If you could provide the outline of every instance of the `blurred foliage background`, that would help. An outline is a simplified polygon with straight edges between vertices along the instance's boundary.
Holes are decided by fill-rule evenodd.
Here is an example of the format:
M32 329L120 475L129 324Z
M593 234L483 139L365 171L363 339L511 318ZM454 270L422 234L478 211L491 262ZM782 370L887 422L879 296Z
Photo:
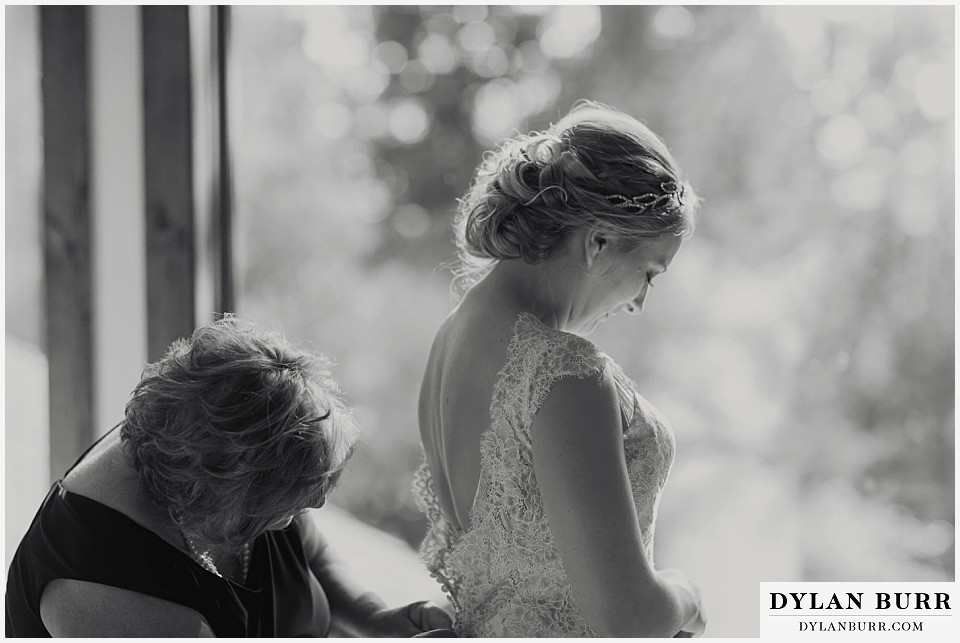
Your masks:
M232 6L231 103L237 199L238 312L274 326L328 354L365 438L332 502L417 547L425 526L410 493L411 476L421 456L415 410L419 384L434 331L451 308L452 215L484 151L512 133L543 129L581 97L601 101L640 118L663 136L705 202L696 234L683 247L638 318L613 319L591 337L635 379L641 392L670 417L678 439L677 460L660 508L656 564L686 568L702 587L712 636L756 636L758 580L922 581L954 579L954 304L954 8L950 6L244 6ZM41 160L25 140L36 137L38 115L18 119L30 128L7 127L7 182L35 186L6 192L7 353L20 342L41 347L35 180ZM7 59L8 86L37 65Z

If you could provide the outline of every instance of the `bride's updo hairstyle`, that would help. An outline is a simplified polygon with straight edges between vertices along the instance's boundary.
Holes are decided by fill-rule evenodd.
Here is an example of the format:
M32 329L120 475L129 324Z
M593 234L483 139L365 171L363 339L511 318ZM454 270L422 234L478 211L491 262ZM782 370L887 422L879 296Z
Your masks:
M678 165L661 139L645 125L626 114L597 103L580 100L564 118L543 132L535 132L510 139L486 154L465 197L460 200L454 225L461 263L461 275L472 281L498 260L519 258L531 264L544 260L570 230L587 229L602 231L618 238L637 241L668 236L686 236L692 232L699 198L682 176Z

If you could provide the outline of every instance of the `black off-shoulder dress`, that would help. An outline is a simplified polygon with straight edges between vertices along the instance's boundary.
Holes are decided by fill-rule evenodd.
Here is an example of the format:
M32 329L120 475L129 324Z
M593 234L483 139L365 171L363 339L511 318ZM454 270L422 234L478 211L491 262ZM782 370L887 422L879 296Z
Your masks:
M218 637L326 637L330 628L329 605L321 585L308 566L297 520L284 530L266 532L254 540L246 585L238 584L209 572L187 555L120 512L87 497L68 491L59 481L54 484L21 542L9 568L5 595L6 637L50 637L40 618L40 600L46 584L55 579L76 579L127 589L183 605L199 612Z

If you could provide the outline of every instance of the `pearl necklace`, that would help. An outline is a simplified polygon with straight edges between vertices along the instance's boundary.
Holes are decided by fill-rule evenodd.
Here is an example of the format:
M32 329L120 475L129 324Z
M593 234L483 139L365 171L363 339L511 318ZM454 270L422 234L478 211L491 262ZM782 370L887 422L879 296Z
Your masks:
M181 533L193 558L203 567L208 571L222 578L224 577L218 570L208 550L200 552L193 538L181 529ZM241 547L241 574L240 581L242 582L246 580L249 571L251 556L251 547L249 541Z

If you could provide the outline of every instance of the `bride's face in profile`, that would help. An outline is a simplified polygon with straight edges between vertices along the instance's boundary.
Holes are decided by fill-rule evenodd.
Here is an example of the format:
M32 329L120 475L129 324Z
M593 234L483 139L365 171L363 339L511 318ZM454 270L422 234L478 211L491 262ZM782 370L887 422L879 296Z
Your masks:
M643 242L639 245L624 249L617 248L615 244L605 249L613 255L609 257L610 267L590 285L587 295L587 304L580 333L589 334L602 322L619 313L638 314L642 309L648 292L657 276L666 271L681 244L681 238L672 236Z

